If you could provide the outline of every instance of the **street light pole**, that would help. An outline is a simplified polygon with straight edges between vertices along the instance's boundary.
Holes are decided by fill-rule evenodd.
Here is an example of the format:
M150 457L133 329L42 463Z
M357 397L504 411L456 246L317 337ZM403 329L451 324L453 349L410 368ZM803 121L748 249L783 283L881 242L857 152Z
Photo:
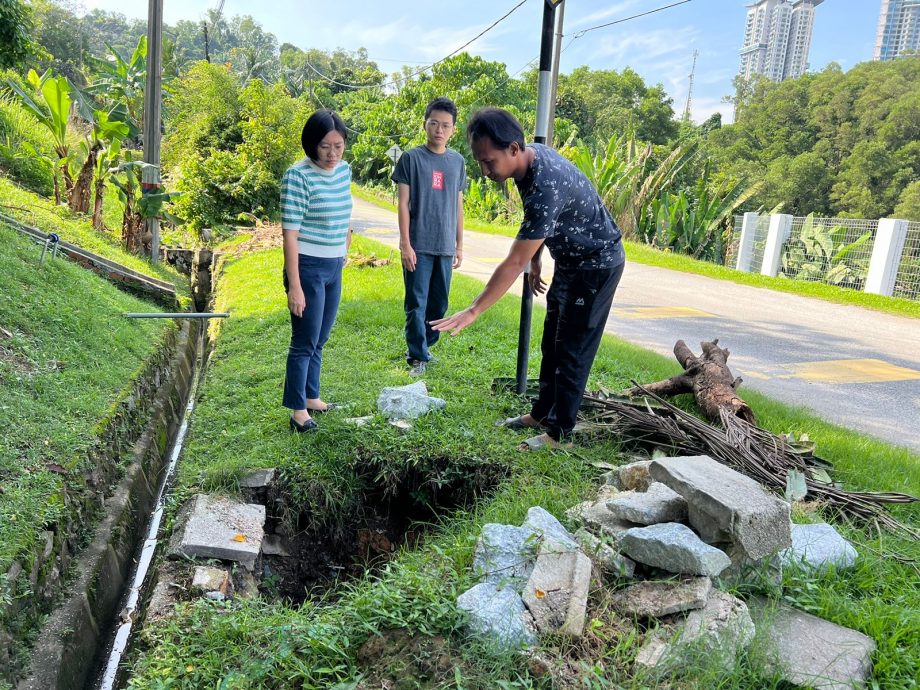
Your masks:
M142 175L142 194L158 193L160 187L160 132L162 85L161 69L163 0L149 0L147 32L147 70L144 109L144 162L150 165L144 167ZM146 227L151 236L150 247L150 261L156 265L159 258L159 222L157 218L146 218Z
M546 144L549 125L554 114L553 91L553 50L554 28L556 7L562 4L563 0L545 0L543 11L539 65L538 93L534 142ZM530 287L529 270L523 274L522 296L520 317L515 390L519 394L523 394L526 389L533 302L533 293Z

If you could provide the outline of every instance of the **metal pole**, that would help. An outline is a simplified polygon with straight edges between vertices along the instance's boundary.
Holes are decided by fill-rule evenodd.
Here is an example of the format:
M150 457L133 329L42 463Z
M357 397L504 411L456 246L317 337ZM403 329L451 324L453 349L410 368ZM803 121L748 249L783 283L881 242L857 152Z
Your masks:
M552 85L551 70L553 54L553 32L556 2L546 0L544 6L541 36L541 46L539 64L538 93L534 142L539 143L546 143L547 126L552 95ZM523 277L516 373L516 393L523 394L526 390L533 303L533 293L530 287L529 271L525 271Z
M226 313L187 312L166 312L164 313L125 313L122 315L126 318L142 319L153 318L191 319L229 318L230 314Z
M162 41L162 23L163 5L162 0L149 0L148 11L147 40L148 45L147 60L147 71L144 112L144 162L156 167L145 167L142 177L142 194L157 193L160 188L160 131L162 86L161 65ZM146 226L151 235L150 261L156 265L159 257L159 222L157 218L147 218Z
M547 126L547 141L549 146L554 146L554 121L557 98L559 69L562 46L565 3L561 2L556 11L555 34L552 68L552 91L550 101L550 107Z

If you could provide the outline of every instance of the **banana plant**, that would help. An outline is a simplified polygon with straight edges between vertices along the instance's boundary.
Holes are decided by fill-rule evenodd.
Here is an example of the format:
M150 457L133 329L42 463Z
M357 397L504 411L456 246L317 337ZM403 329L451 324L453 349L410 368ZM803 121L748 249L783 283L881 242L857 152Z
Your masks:
M60 204L62 200L58 176L60 174L64 180L65 193L69 201L75 183L69 169L71 151L68 140L68 124L73 102L71 95L73 89L66 77L53 74L49 69L40 78L34 69L30 69L26 79L33 88L34 94L29 94L14 80L6 79L5 83L15 95L18 100L52 135L56 160L53 166L55 197L56 204Z
M147 69L146 63L147 53L147 36L141 36L135 49L129 59L124 59L112 45L106 44L109 52L108 59L102 59L89 56L85 59L94 72L93 79L85 88L86 92L107 102L121 104L125 107L127 115L124 121L131 127L130 137L135 137L143 128L142 108L146 85Z
M138 253L143 250L145 222L147 218L157 218L178 225L184 222L168 209L168 205L181 196L181 192L164 192L141 194L142 175L145 170L157 170L158 166L135 159L136 151L124 150L122 163L109 169L109 179L118 190L124 209L122 231L122 240L128 250ZM123 173L124 179L120 177Z
M782 258L783 274L796 279L822 281L834 285L859 288L865 280L868 269L868 258L856 256L857 251L871 241L872 231L867 231L851 242L846 242L847 228L843 225L836 225L829 228L824 224L816 221L813 212L805 218L801 231L797 237L787 242Z

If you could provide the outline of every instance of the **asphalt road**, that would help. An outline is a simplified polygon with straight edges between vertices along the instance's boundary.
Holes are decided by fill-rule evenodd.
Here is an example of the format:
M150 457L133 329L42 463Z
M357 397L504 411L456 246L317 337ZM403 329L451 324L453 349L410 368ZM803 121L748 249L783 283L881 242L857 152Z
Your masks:
M744 378L744 387L753 388L785 403L807 407L821 418L920 452L920 320L882 313L630 262L629 258L606 329L610 334L670 357L676 340L682 339L699 354L699 342L717 337L732 353L729 363L733 373ZM466 231L461 273L485 282L507 253L511 238ZM353 221L355 232L397 248L398 228L395 213L355 198ZM544 271L551 275L552 261L544 252ZM513 289L520 295L520 280Z

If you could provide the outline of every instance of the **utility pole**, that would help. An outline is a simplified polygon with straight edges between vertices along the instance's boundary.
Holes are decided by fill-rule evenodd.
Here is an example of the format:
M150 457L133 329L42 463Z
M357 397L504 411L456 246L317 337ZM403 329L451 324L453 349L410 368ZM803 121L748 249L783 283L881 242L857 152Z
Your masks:
M550 115L548 120L547 139L551 147L554 142L554 119L557 100L559 68L562 48L563 28L565 6L563 1L556 10L555 37L553 54L551 108Z
M564 0L545 0L543 10L539 64L538 91L534 142L546 144L549 125L554 112L552 67L553 63L553 46L555 15L557 6L562 4ZM526 388L533 301L533 294L529 282L529 270L525 270L523 277L522 296L520 317L515 389L518 394L524 394Z
M142 194L158 193L160 189L160 124L161 116L162 80L161 69L163 0L149 0L147 34L148 51L147 56L147 71L144 108L144 162L148 164L143 170L142 179ZM150 261L156 265L159 257L159 222L157 218L146 218L146 227L150 235Z
M204 42L205 58L206 62L210 63L209 48L209 43L208 28L206 20L203 20L202 23Z

